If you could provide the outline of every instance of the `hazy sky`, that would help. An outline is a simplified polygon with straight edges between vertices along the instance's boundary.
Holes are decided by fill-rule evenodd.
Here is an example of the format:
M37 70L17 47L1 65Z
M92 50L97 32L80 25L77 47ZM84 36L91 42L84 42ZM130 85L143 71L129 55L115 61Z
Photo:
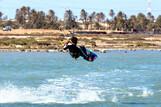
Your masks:
M58 17L63 18L64 13L66 9L71 9L75 15L79 16L80 10L84 8L86 11L90 13L94 11L99 12L101 11L105 13L108 18L109 9L114 9L115 12L122 11L126 13L129 17L132 14L136 14L140 12L142 12L145 14L146 14L148 6L148 5L147 1L151 1L152 12L155 16L159 16L157 15L161 14L161 10L160 3L161 5L161 0L0 0L0 11L4 13L10 18L14 18L16 9L21 7L24 6L28 6L32 8L30 9L42 10L46 12L50 9L53 9Z

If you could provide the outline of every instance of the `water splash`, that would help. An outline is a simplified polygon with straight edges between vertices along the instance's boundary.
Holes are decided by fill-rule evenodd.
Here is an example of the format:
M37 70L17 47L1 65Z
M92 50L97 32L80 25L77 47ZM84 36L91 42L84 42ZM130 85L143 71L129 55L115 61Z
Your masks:
M118 99L116 95L114 96L113 97L111 101L114 103L118 102Z
M153 95L153 91L149 89L145 88L144 88L142 92L142 95L140 96L145 97L152 96Z
M40 86L36 87L19 87L10 83L7 84L7 85L0 87L0 103L46 103L56 103L71 104L86 103L98 101L104 101L104 99L100 97L103 91L96 87L88 86L85 84L81 82L75 81L71 78L62 78L60 79L49 79L47 83L41 84Z

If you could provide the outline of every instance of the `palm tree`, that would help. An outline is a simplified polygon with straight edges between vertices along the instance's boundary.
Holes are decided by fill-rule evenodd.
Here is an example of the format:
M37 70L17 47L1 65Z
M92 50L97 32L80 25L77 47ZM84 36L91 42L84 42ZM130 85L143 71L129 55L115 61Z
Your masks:
M107 17L106 22L106 29L108 30L109 29L110 21Z
M104 22L106 16L105 15L103 12L100 12L100 18L101 22Z
M96 15L96 20L99 24L99 22L103 22L105 19L105 14L102 12L98 13Z
M149 31L153 31L155 28L155 23L154 22L155 18L150 11L149 13L148 11L147 16L147 22L148 20L147 29Z
M120 13L119 11L117 15L114 19L114 28L118 29L119 30L126 30L127 28L127 19L126 14L120 11Z
M15 17L18 23L21 27L25 27L27 23L27 22L29 19L28 20L30 13L30 7L26 7L25 6L21 7L21 8L16 10L16 16Z
M34 9L32 9L30 15L29 20L30 26L30 28L37 28L37 25L36 25L38 17L37 11Z
M115 13L113 9L110 9L109 15L111 18L110 23L109 23L111 27L109 28L113 29L114 27L114 19Z
M115 13L113 9L111 9L109 13L109 17L110 15L113 21L115 14Z
M91 30L92 28L92 26L95 21L96 12L92 12L88 17L89 22L90 26Z
M48 13L48 15L46 15L46 19L47 25L46 27L49 28L59 29L58 18L55 14L56 13L52 10L49 10Z
M2 18L3 14L4 13L0 12L0 21Z
M134 31L136 29L137 19L135 15L134 15L130 16L130 18L128 20L128 29L132 31Z
M36 25L36 28L43 28L45 25L45 13L43 11L39 11L38 13L37 11L37 15L38 17L36 23L37 27Z
M147 15L147 19L152 22L154 22L155 19L151 12L148 12Z
M71 29L72 28L71 25L73 17L73 14L71 10L66 10L64 16L64 25L65 29Z
M51 22L53 22L55 19L55 12L53 10L49 10L48 13L47 17L46 15L48 21Z
M155 23L158 30L159 29L161 32L161 16L160 14L157 18Z
M83 8L80 13L80 20L82 20L84 22L88 21L87 20L88 14Z
M95 19L96 17L96 21L95 25L96 29L100 29L101 25L100 26L100 22L104 22L105 18L105 16L103 12L99 12L101 13L97 13Z
M145 31L146 29L146 27L148 23L148 21L146 17L143 13L139 13L137 16L137 30L140 31Z
M22 25L25 26L26 20L27 20L29 15L28 16L29 12L29 8L24 6L20 9L20 13L22 16Z
M93 22L95 21L96 13L97 12L92 12L92 14L90 15Z
M80 13L80 21L81 19L85 27L86 30L87 26L87 22L88 14L83 8Z
M65 29L70 29L78 27L76 20L76 17L74 16L72 11L70 10L66 10L64 16L64 25Z

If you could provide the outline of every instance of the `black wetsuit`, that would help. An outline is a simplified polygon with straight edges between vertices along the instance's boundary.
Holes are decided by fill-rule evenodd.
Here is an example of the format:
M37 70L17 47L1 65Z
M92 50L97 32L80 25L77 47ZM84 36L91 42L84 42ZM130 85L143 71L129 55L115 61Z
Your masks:
M76 59L80 56L81 56L81 51L80 50L76 45L72 44L71 45L67 45L63 48L66 49L64 50L69 49L69 52L72 57Z
M66 45L64 46L64 50L68 49L71 56L76 59L80 57L80 56L84 58L85 60L89 61L93 61L94 60L90 54L91 53L87 53L86 48L83 46L78 47L74 44L70 44L72 45Z

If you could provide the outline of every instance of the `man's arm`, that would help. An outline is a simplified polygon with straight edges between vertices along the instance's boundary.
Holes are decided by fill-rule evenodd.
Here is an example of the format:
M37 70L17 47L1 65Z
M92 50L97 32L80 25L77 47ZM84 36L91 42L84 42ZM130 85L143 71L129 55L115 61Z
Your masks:
M70 41L67 41L64 45L63 49L65 50L69 48L69 45L71 45Z
M68 45L66 43L63 48L64 50L68 49Z

